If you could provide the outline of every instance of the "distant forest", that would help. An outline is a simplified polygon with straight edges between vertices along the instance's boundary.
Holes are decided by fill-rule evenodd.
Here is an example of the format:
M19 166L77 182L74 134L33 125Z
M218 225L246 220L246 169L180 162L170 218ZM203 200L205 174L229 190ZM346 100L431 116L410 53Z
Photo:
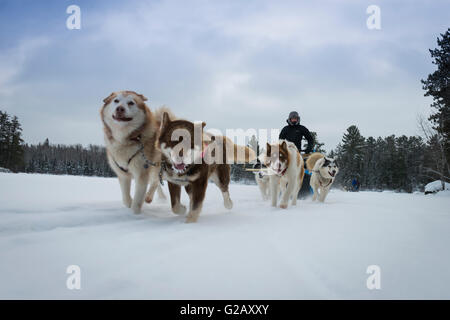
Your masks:
M340 172L337 177L337 185L349 187L354 178L360 180L362 190L383 190L387 189L408 192L422 190L425 184L439 178L437 161L434 156L436 147L433 143L436 139L432 139L427 142L422 138L417 136L405 137L407 136L395 137L394 135L383 138L363 137L356 126L350 126L344 135L342 141L335 150L331 151L327 156L336 157L340 168ZM1 136L0 151L0 167L4 167L16 172L37 173L63 175L75 175L109 177L116 176L107 163L105 148L101 146L91 145L84 147L80 145L71 145L51 144L47 138L43 143L34 145L24 144L20 134L22 130L17 118L0 111L0 132ZM231 172L231 181L243 183L254 183L253 173L245 171L243 165L233 165Z

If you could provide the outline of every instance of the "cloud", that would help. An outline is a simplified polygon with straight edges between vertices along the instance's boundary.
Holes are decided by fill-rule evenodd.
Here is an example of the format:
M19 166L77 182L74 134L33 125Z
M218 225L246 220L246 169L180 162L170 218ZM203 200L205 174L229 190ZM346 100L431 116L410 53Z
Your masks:
M382 31L369 31L366 27L366 8L370 3L351 1L324 1L319 7L315 2L285 1L194 1L110 2L104 6L80 3L82 14L82 30L67 31L63 20L60 28L42 29L40 35L31 37L28 33L15 34L19 46L0 50L0 98L2 103L19 114L24 123L27 141L41 141L47 137L61 143L103 143L98 112L103 97L118 89L131 89L143 93L150 98L150 108L165 104L171 106L178 115L194 120L205 120L210 128L278 128L284 125L288 112L297 108L304 124L319 135L319 139L330 149L336 145L348 125L357 124L367 134L415 133L415 111L427 108L428 100L423 98L419 81L431 67L426 49L434 45L436 30L442 32L444 2L434 2L432 12L425 1L414 5L404 2L397 4L381 1ZM58 128L35 124L39 119L41 124L51 120Z
M17 84L13 81L25 70L26 66L30 61L38 50L45 48L50 42L48 38L44 37L38 37L40 38L27 39L23 39L14 47L0 51L0 95L11 95L17 91Z

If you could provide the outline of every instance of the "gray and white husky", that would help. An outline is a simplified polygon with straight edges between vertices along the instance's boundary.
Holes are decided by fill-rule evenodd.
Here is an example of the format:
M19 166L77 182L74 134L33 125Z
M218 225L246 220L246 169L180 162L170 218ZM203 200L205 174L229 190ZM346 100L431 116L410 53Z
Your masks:
M313 196L313 200L314 202L317 198L320 202L324 202L327 195L332 185L339 170L335 159L326 157L322 154L318 153L313 153L307 158L306 163L307 169L312 172L310 183L314 193Z

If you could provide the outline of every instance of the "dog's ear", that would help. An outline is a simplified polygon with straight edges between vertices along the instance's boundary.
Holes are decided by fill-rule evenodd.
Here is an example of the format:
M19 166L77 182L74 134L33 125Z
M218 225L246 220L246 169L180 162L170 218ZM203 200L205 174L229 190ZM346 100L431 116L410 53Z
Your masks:
M331 162L328 158L324 158L324 162L322 166L324 167L329 165Z
M204 122L202 122L202 130L206 125L206 123Z
M145 102L145 101L149 101L148 100L144 95L135 93L141 100Z
M287 145L286 141L283 141L281 145L281 149L287 151Z
M267 141L266 146L266 153L269 158L271 155L271 146Z
M116 93L114 92L112 93L107 97L103 99L103 101L105 104L109 104L116 95Z
M338 163L336 159L333 159L333 162L336 167L338 167Z
M167 126L171 121L168 113L166 112L164 112L162 118L161 125L161 129Z

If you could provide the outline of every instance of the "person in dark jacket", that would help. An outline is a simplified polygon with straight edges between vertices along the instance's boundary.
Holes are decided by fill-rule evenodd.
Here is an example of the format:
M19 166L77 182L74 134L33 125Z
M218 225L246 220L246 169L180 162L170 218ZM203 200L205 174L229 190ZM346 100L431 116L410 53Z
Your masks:
M314 145L314 140L309 130L305 127L300 124L300 117L296 111L291 111L287 120L288 125L283 128L279 135L279 139L284 139L294 143L300 152L303 151L306 153L311 153L313 149ZM302 139L304 138L307 140L308 144L305 150L302 150Z

